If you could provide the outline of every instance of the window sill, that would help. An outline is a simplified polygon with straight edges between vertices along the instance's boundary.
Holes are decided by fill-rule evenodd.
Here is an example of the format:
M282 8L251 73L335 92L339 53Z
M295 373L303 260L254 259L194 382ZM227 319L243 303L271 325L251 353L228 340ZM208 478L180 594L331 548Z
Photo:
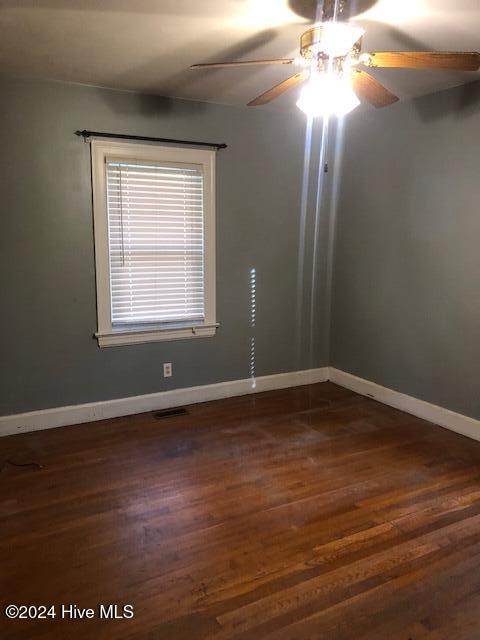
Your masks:
M96 333L95 336L97 338L99 347L106 347L126 345L143 343L189 339L194 338L212 337L216 334L217 324L212 325L204 325L192 327L171 328L160 328L132 330L113 330L110 332Z

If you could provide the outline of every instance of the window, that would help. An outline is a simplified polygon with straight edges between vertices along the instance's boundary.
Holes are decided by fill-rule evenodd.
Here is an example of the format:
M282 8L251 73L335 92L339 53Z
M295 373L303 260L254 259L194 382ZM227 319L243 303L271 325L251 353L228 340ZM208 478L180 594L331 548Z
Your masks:
M92 145L92 163L98 322L97 336L100 347L154 341L213 336L216 330L215 309L215 151L165 147L93 140Z

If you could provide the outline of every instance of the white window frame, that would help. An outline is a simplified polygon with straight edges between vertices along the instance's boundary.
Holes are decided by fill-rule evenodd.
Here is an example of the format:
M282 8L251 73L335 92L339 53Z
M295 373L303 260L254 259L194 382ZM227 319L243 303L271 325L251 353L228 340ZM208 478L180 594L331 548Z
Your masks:
M100 347L215 336L217 326L216 319L215 261L215 151L211 150L161 146L154 144L142 144L97 140L91 140L93 205L98 325L96 336ZM146 328L117 328L111 326L110 267L106 181L106 159L110 157L160 162L196 164L203 166L204 204L204 276L205 320L200 323L183 323L162 325Z

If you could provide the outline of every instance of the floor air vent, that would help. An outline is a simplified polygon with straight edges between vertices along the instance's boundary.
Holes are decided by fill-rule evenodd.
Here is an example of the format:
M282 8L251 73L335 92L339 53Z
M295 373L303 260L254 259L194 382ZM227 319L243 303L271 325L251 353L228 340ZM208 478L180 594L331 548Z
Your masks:
M181 407L180 408L176 408L159 411L153 413L153 417L158 420L182 415L186 415L189 413L185 408Z

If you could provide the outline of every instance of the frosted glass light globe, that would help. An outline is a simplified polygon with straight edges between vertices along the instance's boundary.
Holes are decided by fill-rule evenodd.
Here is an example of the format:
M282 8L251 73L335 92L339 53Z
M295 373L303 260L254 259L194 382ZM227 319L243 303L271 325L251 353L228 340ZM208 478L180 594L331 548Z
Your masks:
M334 115L339 116L344 116L358 106L360 102L353 90L349 81L343 77L336 74L324 73L319 73L312 76L303 88L296 104L303 111L308 115L312 117L322 116L327 117Z

